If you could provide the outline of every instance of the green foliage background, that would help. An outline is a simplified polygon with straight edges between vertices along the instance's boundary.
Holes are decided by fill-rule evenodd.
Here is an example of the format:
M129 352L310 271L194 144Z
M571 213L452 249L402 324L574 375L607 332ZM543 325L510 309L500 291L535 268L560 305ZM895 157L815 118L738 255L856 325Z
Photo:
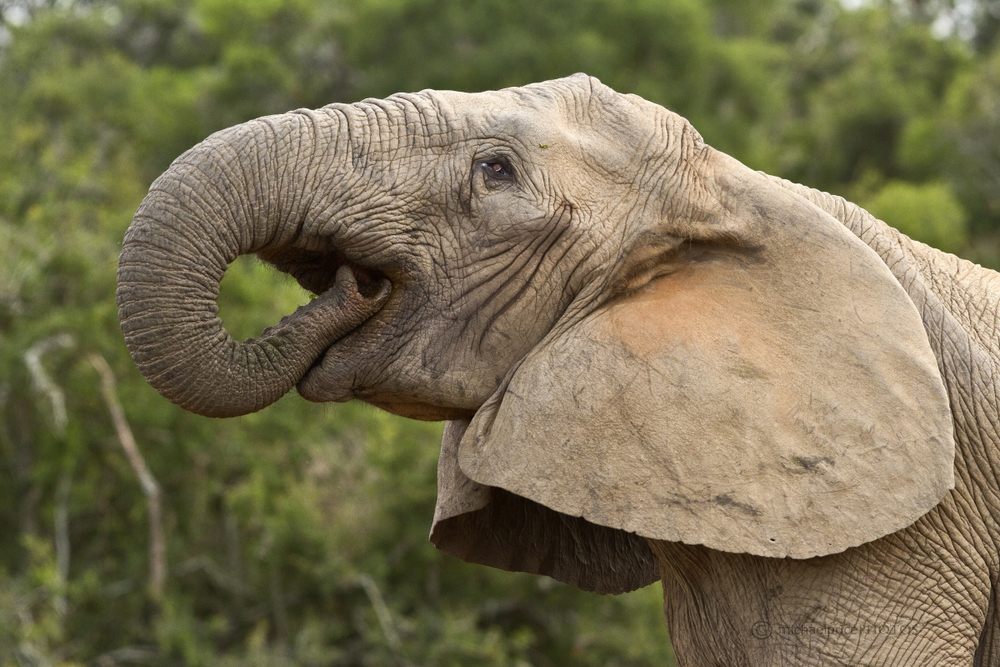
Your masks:
M207 0L0 0L0 665L92 665L654 665L671 664L658 586L615 598L585 594L548 580L466 565L435 551L425 540L433 511L439 425L407 422L359 405L315 406L291 395L260 414L217 422L183 412L159 397L132 367L118 328L113 288L120 240L150 182L180 153L217 129L268 113L429 87L473 90L518 85L586 70L621 92L634 92L686 115L711 144L762 170L847 196L918 239L994 267L1000 262L1000 22L986 0L961 14L949 1L872 1L849 11L833 0ZM123 452L88 354L102 355L114 370L127 419L163 495L168 576L162 596L149 586L147 499ZM258 263L240 260L226 274L220 307L235 335L250 337L308 298L298 287ZM26 354L52 342L40 360L48 386L28 369Z

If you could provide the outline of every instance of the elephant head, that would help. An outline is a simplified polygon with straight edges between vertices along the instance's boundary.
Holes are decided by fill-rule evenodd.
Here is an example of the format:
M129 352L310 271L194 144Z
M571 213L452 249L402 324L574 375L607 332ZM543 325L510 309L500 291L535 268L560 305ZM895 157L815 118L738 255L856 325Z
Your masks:
M267 117L217 133L179 158L153 185L125 239L119 271L118 300L123 329L134 359L151 384L176 403L201 414L227 417L263 408L294 387L310 401L361 400L405 417L448 420L439 471L439 501L431 540L466 561L546 574L589 590L618 593L660 578L647 539L699 544L727 552L798 558L835 553L904 528L936 505L954 483L952 420L944 385L917 308L881 258L839 221L798 193L707 146L685 119L636 96L618 94L591 77L577 76L524 87L476 94L430 91ZM237 344L216 317L218 285L229 261L254 252L320 296L256 339Z

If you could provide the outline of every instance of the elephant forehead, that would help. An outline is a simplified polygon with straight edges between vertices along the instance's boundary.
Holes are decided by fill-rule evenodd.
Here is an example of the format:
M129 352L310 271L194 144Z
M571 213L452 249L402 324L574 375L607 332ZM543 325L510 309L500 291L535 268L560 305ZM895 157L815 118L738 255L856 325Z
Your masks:
M519 139L532 144L555 140L555 135L565 135L572 126L573 118L568 107L540 97L515 94L510 90L468 94L448 91L436 93L436 102L456 127L462 128L471 134Z
M629 125L630 116L635 110L633 104L595 79L582 75L520 87L476 93L467 93L452 91L426 91L422 93L460 121L470 126L503 130L513 134L534 138L543 138L554 131L572 134L583 132L605 120L618 127Z
M508 109L522 108L536 112L548 110L555 112L565 112L567 108L590 104L591 90L588 77L581 75L517 87L474 93L451 91L425 91L421 93L442 101L460 113L493 113Z

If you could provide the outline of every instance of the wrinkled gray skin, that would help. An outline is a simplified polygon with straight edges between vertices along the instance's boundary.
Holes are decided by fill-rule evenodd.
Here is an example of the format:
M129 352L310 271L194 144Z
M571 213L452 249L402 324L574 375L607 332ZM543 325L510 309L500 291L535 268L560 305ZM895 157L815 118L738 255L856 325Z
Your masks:
M636 97L620 95L582 75L525 88L478 94L427 91L264 118L217 133L178 159L153 185L126 238L121 258L118 299L126 339L140 369L160 392L185 408L210 416L232 416L261 409L294 387L312 401L362 400L407 418L470 419L539 342L657 276L656 259L686 243L718 241L721 233L699 218L697 170L705 146L682 118ZM648 538L663 579L666 618L681 665L865 664L870 665L988 665L1000 661L996 614L1000 501L996 366L1000 353L996 327L1000 285L995 274L911 241L840 198L772 179L770 183L829 213L878 254L919 312L950 400L955 429L954 490L913 524L873 541L815 559L770 558ZM214 300L227 263L254 252L321 296L257 339L238 344L223 330ZM655 237L649 231L687 216L690 225Z

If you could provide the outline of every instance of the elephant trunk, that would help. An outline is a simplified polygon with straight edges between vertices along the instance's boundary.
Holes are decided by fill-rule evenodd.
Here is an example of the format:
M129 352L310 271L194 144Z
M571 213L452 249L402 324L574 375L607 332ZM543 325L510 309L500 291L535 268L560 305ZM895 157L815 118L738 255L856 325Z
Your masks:
M362 296L349 265L331 259L324 293L254 339L238 342L225 330L218 314L219 285L228 265L242 254L287 255L301 239L307 212L318 196L308 185L319 156L328 153L338 133L323 130L331 119L304 112L260 119L217 133L183 155L155 182L139 208L125 238L119 264L117 300L123 332L132 357L149 383L168 399L193 412L214 417L236 416L262 409L288 392L328 347L372 316L388 298L389 286L385 280L374 297Z

